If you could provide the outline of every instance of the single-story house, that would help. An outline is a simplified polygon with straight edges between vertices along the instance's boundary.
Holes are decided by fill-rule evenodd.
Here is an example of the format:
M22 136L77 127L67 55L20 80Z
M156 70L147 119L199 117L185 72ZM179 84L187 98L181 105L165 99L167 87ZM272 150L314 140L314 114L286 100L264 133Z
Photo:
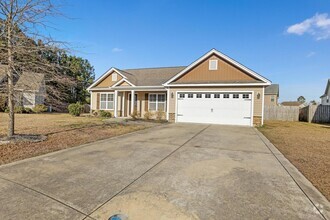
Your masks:
M324 105L330 105L330 79L328 79L328 80L324 94L320 97L321 99L321 104Z
M279 91L279 84L274 84L267 86L265 89L265 100L264 102L265 106L276 106L278 105Z
M32 108L36 106L34 105L40 104L44 104L46 93L44 74L28 72L23 72L20 74L14 74L14 86L15 94L14 92L16 106L22 106L28 108ZM6 85L7 75L6 71L7 65L0 65L0 84L1 92L4 96L7 90Z
M91 94L91 111L105 110L111 111L115 117L129 117L131 113L136 112L143 117L145 113L164 112L166 119L172 122L181 122L204 123L236 125L245 125L250 126L263 124L264 104L264 95L265 87L271 85L271 81L224 54L214 49L212 49L194 62L187 66L156 68L127 69L111 68L95 81L88 89Z
M306 106L307 105L298 101L285 101L280 104L282 106L297 107L302 108Z

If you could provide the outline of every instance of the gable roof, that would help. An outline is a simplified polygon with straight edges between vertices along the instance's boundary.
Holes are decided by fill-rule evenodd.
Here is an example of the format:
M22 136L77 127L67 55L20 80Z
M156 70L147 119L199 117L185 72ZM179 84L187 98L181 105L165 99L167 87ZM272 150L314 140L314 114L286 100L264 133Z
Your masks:
M181 66L177 67L169 67L151 68L129 69L122 70L123 73L128 75L126 75L129 81L133 83L137 86L160 86L165 83L168 79L174 76L185 68L187 68L184 66Z
M262 84L270 85L271 83L271 81L260 75L252 70L248 68L231 58L224 54L220 52L215 49L213 49L201 57L174 76L164 83L165 86L168 85L178 78L183 75L209 57L213 55L216 55L221 58L230 63L236 67L242 70L248 74L261 81L262 81Z
M207 53L203 56L188 66L167 67L151 68L124 69L120 69L112 67L96 80L93 84L89 86L87 90L91 90L94 86L98 85L101 81L114 72L119 74L124 78L108 88L113 88L120 85L121 83L125 81L131 86L149 87L164 86L178 86L181 84L175 83L171 83L176 79L191 69L210 56L215 55L223 59L227 62L251 76L256 80L252 80L243 82L236 81L218 82L207 82L206 86L221 85L245 85L249 84L256 85L270 85L271 81L251 70L229 57L225 55L214 49L213 49ZM196 84L190 83L186 85L203 85L201 84Z
M324 93L320 98L326 97L329 93L330 87L330 79L328 79L327 85Z
M23 72L15 85L15 90L30 91L38 91L40 90L44 83L44 74L28 72Z
M108 70L101 76L88 87L87 90L89 90L98 84L104 79L112 73L115 72L122 76L123 78L127 79L127 75L126 77L125 74L121 73L123 72L118 69L113 67L112 67Z
M272 84L266 87L265 88L265 94L269 94L274 95L274 94L278 96L279 96L279 84Z

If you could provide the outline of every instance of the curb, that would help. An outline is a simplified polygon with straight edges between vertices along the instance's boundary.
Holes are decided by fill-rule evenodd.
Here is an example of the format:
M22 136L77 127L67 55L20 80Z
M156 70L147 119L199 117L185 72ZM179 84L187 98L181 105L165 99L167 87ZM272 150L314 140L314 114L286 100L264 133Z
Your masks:
M330 203L325 197L307 178L288 160L270 141L259 131L255 128L257 134L277 159L292 178L294 181L303 192L306 196L311 202L315 208L325 220L330 220Z

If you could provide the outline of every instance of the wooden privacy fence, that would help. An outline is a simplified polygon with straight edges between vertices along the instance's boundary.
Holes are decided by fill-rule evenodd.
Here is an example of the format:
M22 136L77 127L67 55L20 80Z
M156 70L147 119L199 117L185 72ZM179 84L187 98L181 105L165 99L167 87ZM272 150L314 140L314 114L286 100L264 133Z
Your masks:
M299 121L299 107L293 106L265 106L264 109L264 119L267 120L273 120L292 121Z
M300 113L299 118L301 121L305 121L311 123L311 122L316 123L330 123L330 106L322 105L310 105L300 109Z

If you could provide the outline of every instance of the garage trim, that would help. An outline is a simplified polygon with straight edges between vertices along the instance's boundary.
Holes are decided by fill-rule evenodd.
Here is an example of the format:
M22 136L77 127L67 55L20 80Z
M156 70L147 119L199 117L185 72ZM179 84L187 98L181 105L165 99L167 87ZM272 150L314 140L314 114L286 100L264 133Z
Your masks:
M175 123L179 122L178 121L178 93L250 93L252 94L251 101L251 117L250 124L251 128L253 126L254 114L254 91L242 90L221 90L179 90L181 91L176 91L175 102L176 103L175 110L176 110L175 115Z

